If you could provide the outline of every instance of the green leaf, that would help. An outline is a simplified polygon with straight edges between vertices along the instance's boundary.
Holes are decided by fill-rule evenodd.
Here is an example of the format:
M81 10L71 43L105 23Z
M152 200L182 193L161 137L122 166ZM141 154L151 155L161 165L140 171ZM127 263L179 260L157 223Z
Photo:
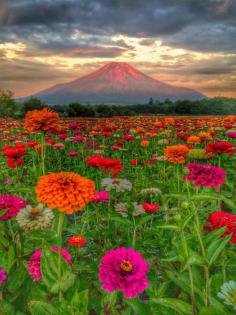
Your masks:
M219 196L215 194L210 194L211 193L207 194L199 194L195 195L190 198L192 200L197 200L195 201L202 200L207 200L205 201L212 200L218 200L219 198Z
M9 271L14 263L15 257L15 251L13 246L10 246L8 249L8 269Z
M8 285L9 291L13 293L17 291L21 287L23 283L26 278L27 274L26 270L24 269L22 265L20 265L11 275L8 279Z
M133 226L133 222L125 218L118 217L112 216L111 219L113 221L119 223L123 225L125 225L129 227Z
M60 279L56 280L54 284L50 287L50 292L54 293L58 293L60 291L65 292L71 287L72 287L75 281L76 276L72 273L68 271L67 271L65 272L64 272Z
M51 288L58 279L58 254L53 252L52 250L47 249L43 249L42 255L41 258L41 271L43 279L48 288Z
M232 201L232 200L225 197L226 196L221 196L221 200L231 209L235 211L233 212L236 213L236 203Z
M137 224L134 226L138 227L152 220L153 218L153 216L151 215L149 216L147 216L139 220Z
M209 265L209 266L213 266L212 265L216 260L222 252L228 243L231 238L231 234L222 238L214 240L209 246L206 251L206 257L208 261Z
M176 311L181 315L187 314L186 315L192 314L192 307L190 304L179 299L171 298L155 298L151 300L157 304L159 304L165 307L170 308Z
M2 245L6 247L9 246L9 241L2 235L0 235L0 243L2 243Z
M179 227L176 225L167 224L163 225L156 225L154 229L155 229L156 232L158 229L166 229L175 230L179 230Z
M1 300L0 305L0 314L3 315L15 315L15 311L13 306L8 302L3 300Z
M199 313L199 315L223 315L221 310L217 310L216 308L212 307L205 307L201 309Z
M86 315L89 313L88 308L88 291L87 289L80 292L75 292L75 293L72 298L70 303L70 307L71 305L75 311L74 315L75 314L80 315Z
M48 303L40 301L30 301L29 304L29 310L32 315L59 315L59 311L52 305Z
M132 308L136 313L140 315L144 315L151 314L149 305L147 304L141 303L137 298L135 299L126 299L126 304L127 304L132 307Z
M211 244L212 243L214 239L216 239L220 238L221 235L226 231L226 227L223 227L214 231L211 231L210 234L209 232L205 238L205 242L207 246Z

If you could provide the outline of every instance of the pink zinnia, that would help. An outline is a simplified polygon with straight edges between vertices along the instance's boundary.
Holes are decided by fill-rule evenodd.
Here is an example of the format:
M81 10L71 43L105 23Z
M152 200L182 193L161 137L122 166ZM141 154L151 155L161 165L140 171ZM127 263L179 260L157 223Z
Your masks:
M7 220L16 216L20 210L20 209L25 207L26 206L26 202L21 199L20 197L12 195L0 195L0 220ZM1 215L1 210L5 210L6 211L5 214Z
M78 156L78 152L76 151L71 151L67 154L71 157L75 157Z
M226 171L222 168L216 166L205 164L194 163L190 163L185 166L189 173L185 176L183 178L186 182L186 180L193 183L195 187L203 186L206 187L211 187L216 189L220 187L224 182L226 175Z
M95 192L95 194L93 198L91 200L92 203L108 203L109 196L109 192L105 190L101 191Z
M111 293L116 290L123 292L126 298L135 298L139 294L143 293L144 289L148 287L149 283L146 275L149 269L147 262L143 259L140 253L132 248L125 248L123 247L121 248L109 250L101 260L101 264L99 266L99 278L102 284L102 289L103 289Z
M0 286L6 281L7 277L7 275L4 269L2 268L0 268Z
M33 281L37 281L41 279L42 278L41 269L41 263L42 249L37 249L32 255L30 258L28 265L28 272L31 277ZM64 246L61 251L61 254L62 256L69 265L71 264L71 256ZM51 250L55 252L56 253L58 253L58 248L56 247L51 246Z

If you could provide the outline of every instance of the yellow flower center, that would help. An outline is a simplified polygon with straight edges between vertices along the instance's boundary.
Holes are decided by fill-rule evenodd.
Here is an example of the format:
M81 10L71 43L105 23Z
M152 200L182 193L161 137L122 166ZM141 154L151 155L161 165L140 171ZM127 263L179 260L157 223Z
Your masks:
M126 260L123 260L120 265L121 270L125 272L126 273L131 273L133 269L131 262Z
M39 211L39 209L37 208L32 208L31 211L31 215L34 216L38 215Z

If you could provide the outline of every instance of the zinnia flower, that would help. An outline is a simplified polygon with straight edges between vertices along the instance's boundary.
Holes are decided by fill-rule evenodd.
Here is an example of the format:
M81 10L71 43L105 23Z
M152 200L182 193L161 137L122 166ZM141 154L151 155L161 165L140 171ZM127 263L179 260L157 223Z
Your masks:
M206 152L211 153L217 155L219 155L223 153L230 155L232 155L236 152L236 148L235 147L232 143L225 141L219 141L215 143L211 143L206 146Z
M216 166L205 164L194 163L190 163L185 166L185 171L187 168L187 176L184 176L183 179L193 183L195 187L203 186L206 187L211 187L216 189L220 187L224 182L226 175L226 171L222 168Z
M89 166L95 167L99 168L102 173L105 169L106 170L112 173L112 174L115 178L117 176L119 172L123 170L123 167L120 159L113 159L104 157L99 154L96 154L92 156L87 158L87 162Z
M0 286L6 281L7 277L7 275L4 269L2 268L0 268Z
M23 165L24 161L22 157L26 154L26 150L24 144L20 142L19 142L14 145L16 146L10 146L8 145L3 147L4 155L5 156L7 160L7 164L9 168L13 169Z
M109 191L113 189L117 190L115 191L118 192L131 191L132 189L132 184L129 180L125 179L121 179L115 178L116 179L108 178L104 178L103 180L102 178L101 185L103 188L104 186L106 190Z
M95 193L92 199L91 200L92 203L108 203L109 199L109 192L105 190L96 192Z
M23 230L44 229L45 229L51 226L54 215L51 209L47 208L46 209L42 203L40 203L35 207L30 206L32 205L28 205L19 212L16 218L17 221L20 226Z
M7 220L16 216L20 210L21 209L25 207L26 205L25 201L20 198L20 197L12 195L0 195L0 220ZM1 214L1 210L6 211L2 216Z
M48 205L49 208L55 208L59 210L68 214L72 214L77 211L79 211L87 205L90 201L94 195L95 189L95 185L93 181L72 172L59 172L57 173L51 173L47 175L42 176L39 180L36 187L37 200L44 203Z
M211 213L207 221L207 223L204 227L204 230L209 231L213 231L219 229L223 227L226 227L226 231L222 234L222 237L226 235L228 235L232 233L232 236L230 242L236 244L236 215L226 212L221 211L217 211L212 213Z
M208 158L206 151L203 149L191 149L189 150L187 155L188 159L204 160Z
M227 130L226 136L233 139L236 139L236 130L229 130L228 132Z
M187 146L183 145L176 145L172 146L167 146L165 149L165 155L166 159L172 163L176 164L180 164L185 162L187 155L188 150L189 150Z
M28 272L31 277L33 281L37 281L41 279L42 278L41 269L41 263L42 249L37 249L32 255L28 263ZM69 266L71 263L71 256L67 250L65 249L67 248L62 248L61 251L61 255L67 263ZM56 247L51 246L51 250L56 253L58 253L58 248Z
M197 136L193 135L191 137L190 135L187 139L187 143L190 144L200 144L201 142L201 138Z
M76 236L71 236L68 240L68 245L74 247L81 246L79 247L85 246L87 242L85 238L81 235L74 235Z
M158 204L154 204L146 202L143 203L143 208L146 213L154 213L158 211L160 207Z
M60 118L58 113L48 109L49 108L45 108L41 110L36 110L28 111L25 117L24 126L26 130L30 131L39 132L58 131L61 129L61 125Z
M139 294L143 293L144 289L148 287L149 283L146 275L149 269L146 261L142 257L140 253L132 248L125 248L123 247L121 248L109 250L101 260L101 264L99 266L99 279L102 284L102 289L103 289L111 293L117 290L124 293L126 298L135 298Z
M236 311L236 281L230 281L225 283L221 286L221 290L218 294L218 297L223 300L226 305L232 306L235 311Z

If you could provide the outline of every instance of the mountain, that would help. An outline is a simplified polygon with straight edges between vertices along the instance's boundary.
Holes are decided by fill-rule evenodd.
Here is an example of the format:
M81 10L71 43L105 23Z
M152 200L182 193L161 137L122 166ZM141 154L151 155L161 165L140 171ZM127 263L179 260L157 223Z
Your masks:
M115 104L128 104L147 103L151 97L155 100L163 101L167 98L171 100L186 99L200 99L206 97L199 92L188 88L173 86L154 79L148 76L126 63L122 62L112 62L105 65L96 71L68 83L60 84L54 86L33 95L30 97L36 97L49 104L66 104L74 102L96 104L106 103Z

